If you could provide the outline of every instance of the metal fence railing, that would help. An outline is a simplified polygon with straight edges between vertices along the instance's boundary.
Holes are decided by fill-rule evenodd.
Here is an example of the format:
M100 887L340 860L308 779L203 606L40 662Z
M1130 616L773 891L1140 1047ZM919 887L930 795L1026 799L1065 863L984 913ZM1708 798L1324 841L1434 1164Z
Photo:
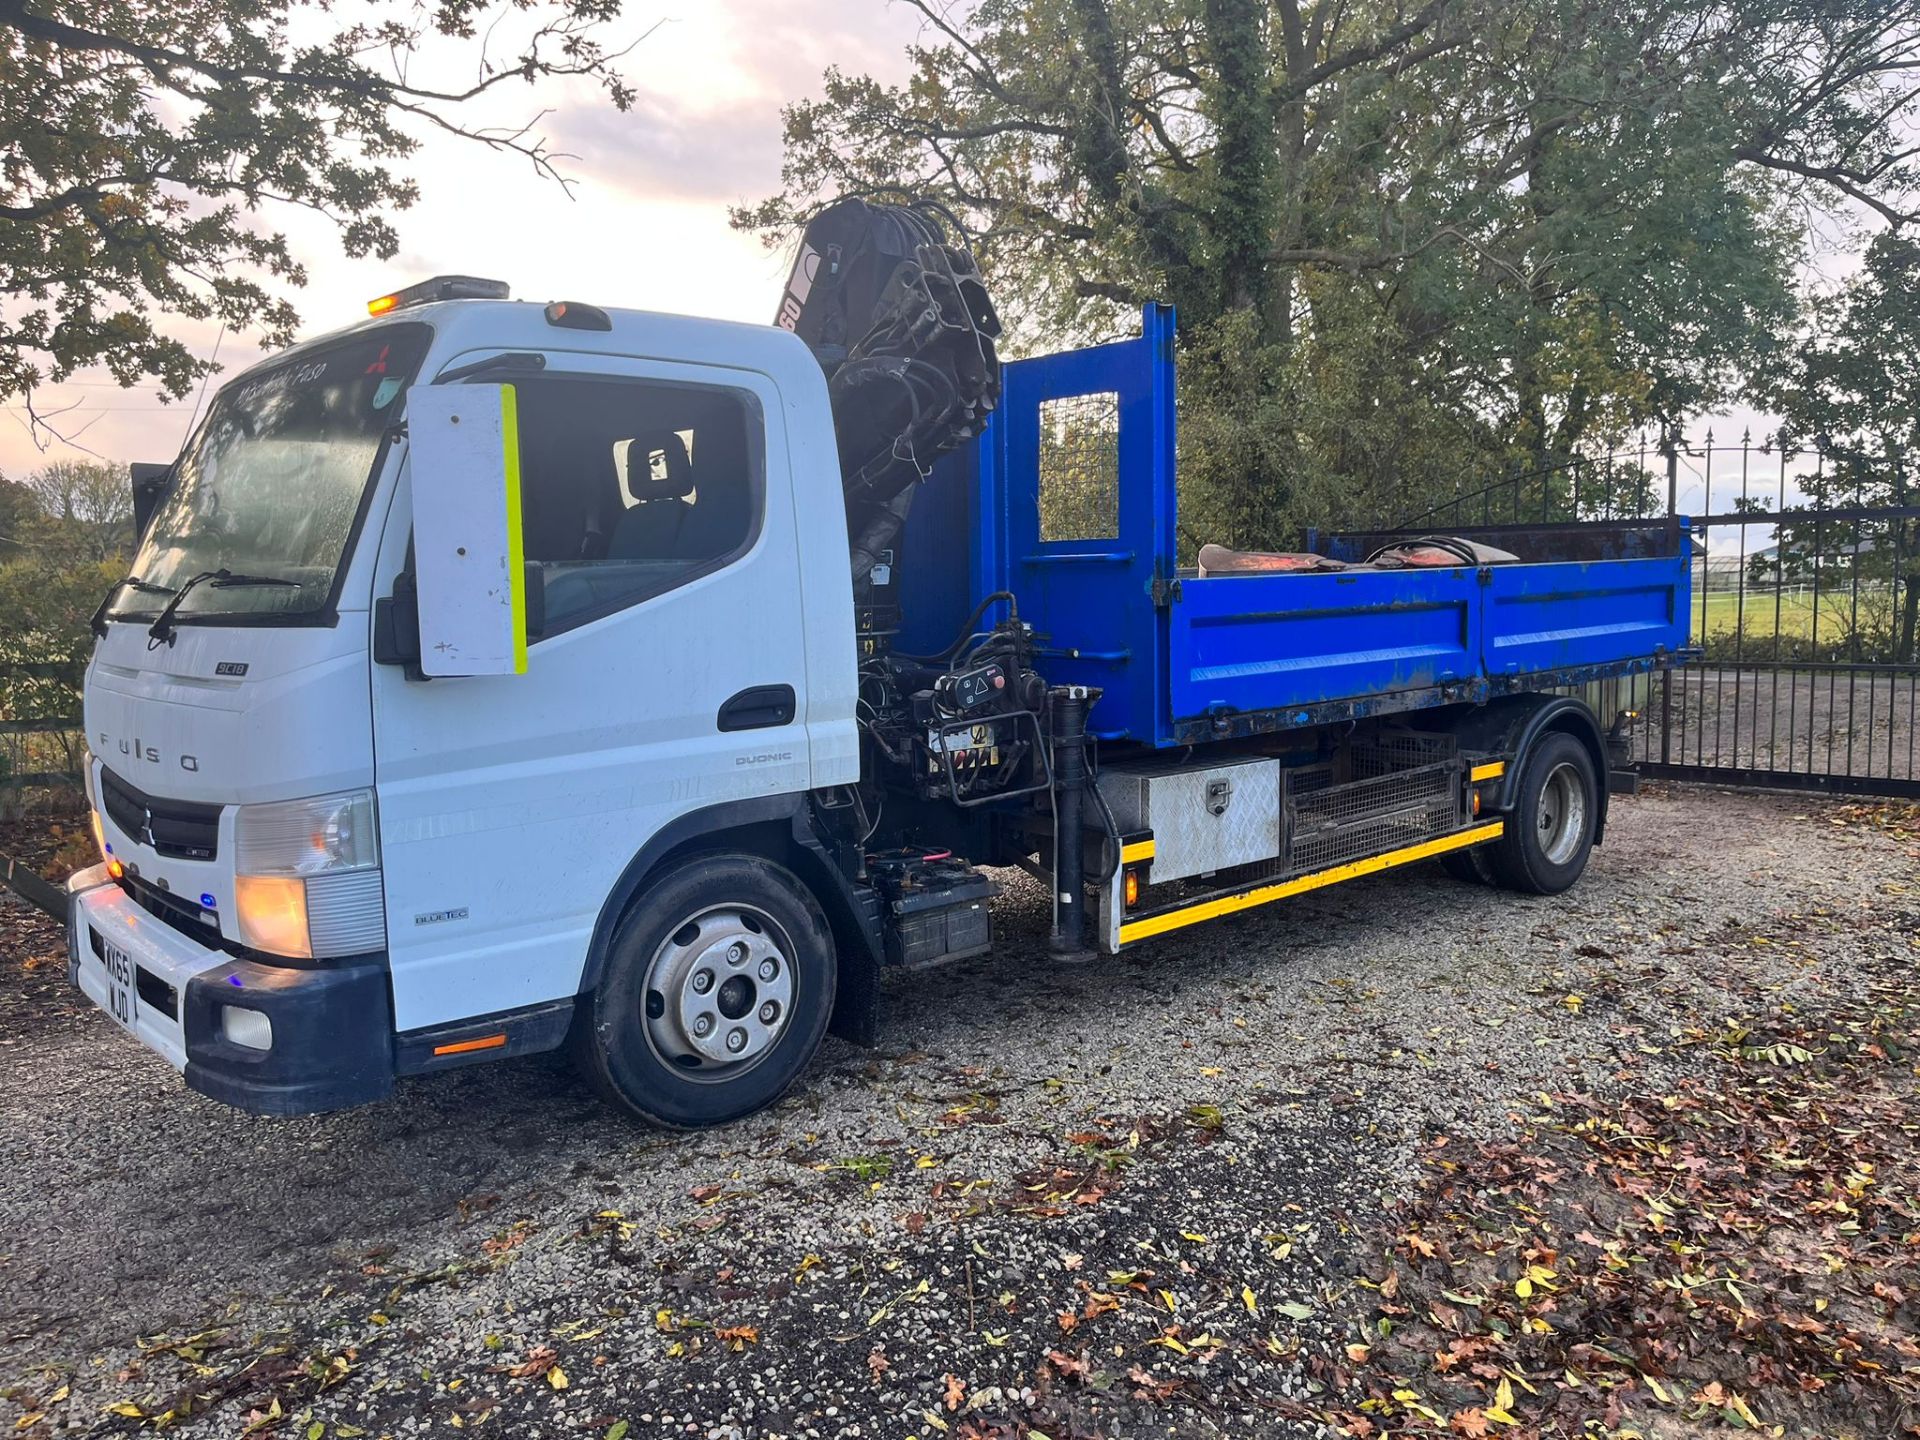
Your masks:
M1693 565L1690 663L1682 669L1606 685L1612 693L1591 697L1606 719L1624 709L1641 711L1635 750L1647 773L1726 782L1920 798L1920 513L1909 479L1898 465L1827 442L1807 446L1764 444L1717 445L1710 434L1698 443L1647 444L1611 455L1555 459L1458 494L1400 522L1403 528L1464 531L1501 526L1689 515Z

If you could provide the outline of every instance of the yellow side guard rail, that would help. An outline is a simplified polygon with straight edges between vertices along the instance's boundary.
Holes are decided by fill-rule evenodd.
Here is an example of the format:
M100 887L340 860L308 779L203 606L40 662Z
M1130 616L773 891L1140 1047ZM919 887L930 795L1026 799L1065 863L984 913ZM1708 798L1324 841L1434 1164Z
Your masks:
M1121 923L1119 941L1122 946L1198 923L1379 872L1499 839L1504 831L1504 822L1498 820L1458 833L1243 892L1194 902L1190 905L1151 914Z

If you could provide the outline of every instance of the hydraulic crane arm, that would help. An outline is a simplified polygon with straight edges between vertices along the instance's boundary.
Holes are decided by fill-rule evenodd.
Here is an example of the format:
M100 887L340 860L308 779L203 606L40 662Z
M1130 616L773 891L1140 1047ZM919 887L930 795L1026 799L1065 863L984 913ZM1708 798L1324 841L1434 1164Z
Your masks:
M852 197L835 202L815 216L804 232L776 321L806 340L826 372L843 476L856 595L865 595L873 567L903 527L915 490L941 455L978 434L1000 395L1000 365L994 345L1002 330L977 266L962 242L959 224L944 208L927 201L891 205Z

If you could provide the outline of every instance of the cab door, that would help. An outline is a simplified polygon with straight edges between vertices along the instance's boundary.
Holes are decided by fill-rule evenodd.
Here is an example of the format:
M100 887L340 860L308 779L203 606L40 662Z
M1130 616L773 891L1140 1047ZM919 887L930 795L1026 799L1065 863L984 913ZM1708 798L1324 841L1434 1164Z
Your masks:
M374 749L396 1026L401 1031L496 1014L575 995L599 911L631 857L662 825L697 808L807 789L805 646L788 449L777 389L756 372L560 352L508 376L517 421L521 544L544 595L545 627L527 643L525 672L426 679L402 665L373 666ZM410 467L404 460L384 536L375 596L388 596L411 563L413 500ZM448 371L475 373L470 354Z

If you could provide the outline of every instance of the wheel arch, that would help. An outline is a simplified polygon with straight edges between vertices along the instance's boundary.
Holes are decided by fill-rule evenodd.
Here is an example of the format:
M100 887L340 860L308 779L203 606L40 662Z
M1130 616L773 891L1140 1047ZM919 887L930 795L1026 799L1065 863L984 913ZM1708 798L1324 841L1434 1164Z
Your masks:
M681 815L657 831L627 863L602 905L593 930L577 995L589 995L599 986L617 927L648 881L690 857L705 852L744 853L768 859L788 869L820 905L829 925L835 946L836 1000L828 1030L853 1044L871 1046L878 1032L880 939L853 888L816 834L806 796L790 794L720 803Z
M1485 805L1497 813L1510 809L1514 790L1532 750L1546 735L1565 732L1580 742L1594 764L1596 813L1593 844L1600 844L1604 836L1609 804L1609 767L1604 736L1598 718L1584 700L1566 695L1527 694L1504 697L1458 714L1442 727L1454 735L1464 749L1506 757L1507 772L1483 791Z

